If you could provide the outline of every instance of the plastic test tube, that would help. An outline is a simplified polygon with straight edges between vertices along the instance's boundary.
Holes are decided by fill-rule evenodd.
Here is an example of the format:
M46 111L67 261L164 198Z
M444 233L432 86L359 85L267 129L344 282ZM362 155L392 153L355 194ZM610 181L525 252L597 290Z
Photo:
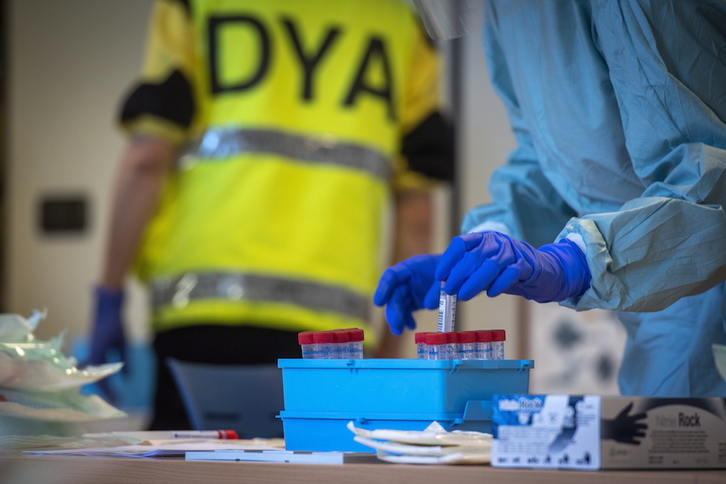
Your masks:
M331 332L325 331L313 332L314 351L316 359L333 359L337 358L337 353L335 349L335 335Z
M298 341L301 347L302 357L304 359L316 359L313 336L313 331L305 331L298 333Z
M453 331L445 333L447 340L447 347L448 355L447 359L459 359L458 342L458 332Z
M364 330L357 328L348 329L349 340L348 344L349 352L349 358L354 359L363 359L363 352Z
M457 342L458 352L458 358L463 360L476 359L476 333L472 331L463 331L457 333L458 343Z
M504 343L506 339L506 335L505 330L491 330L492 340L492 344L491 342L492 350L492 359L499 360L505 359Z
M428 360L445 360L449 359L448 342L446 333L435 332L433 333L427 333L425 337L428 350Z
M445 281L441 281L441 285L439 307L438 332L452 332L455 328L455 320L457 296L447 294L443 289Z
M339 330L335 330L329 331L333 334L334 348L334 358L341 359L350 359L349 334L348 329L343 329Z
M477 359L488 360L492 359L492 344L491 346L492 336L491 331L483 330L475 330L476 336L477 344Z
M429 333L423 332L418 332L414 335L417 352L417 359L428 359L428 348L426 342L426 335Z

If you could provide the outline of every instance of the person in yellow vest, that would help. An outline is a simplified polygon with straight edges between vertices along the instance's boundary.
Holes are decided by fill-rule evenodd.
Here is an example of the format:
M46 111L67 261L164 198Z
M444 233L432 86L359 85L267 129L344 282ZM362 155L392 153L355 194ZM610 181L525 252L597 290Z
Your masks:
M154 7L142 76L123 103L120 122L130 138L118 172L105 258L100 281L96 288L89 363L107 362L109 350L126 352L122 316L125 275L132 269L149 286L154 347L158 365L152 429L183 429L189 425L164 359L229 364L274 362L278 357L299 357L298 331L364 327L370 355L398 356L398 339L383 330L378 341L371 325L371 300L386 252L388 212L394 215L394 257L398 260L429 249L431 224L431 186L453 177L453 135L441 112L438 54L406 2L391 0L332 1L160 0Z

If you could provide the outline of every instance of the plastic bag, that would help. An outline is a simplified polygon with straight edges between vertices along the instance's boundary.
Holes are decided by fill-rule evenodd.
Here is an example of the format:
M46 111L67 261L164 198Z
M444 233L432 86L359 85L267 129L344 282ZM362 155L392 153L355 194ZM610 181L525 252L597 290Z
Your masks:
M65 356L61 350L65 331L48 341L38 340L32 333L46 316L45 312L34 311L28 319L15 314L0 314L0 415L41 420L62 421L80 421L124 416L125 413L115 408L96 395L84 396L79 393L79 388L83 385L97 381L119 371L124 363L114 363L78 369L75 358Z
M113 363L97 366L90 366L82 370L78 369L75 358L64 356L61 350L65 331L49 341L42 341L35 338L33 332L39 321L45 318L45 313L35 312L29 319L13 314L0 314L0 387L14 389L37 391L55 391L70 388L79 388L83 385L97 381L119 371L124 363Z

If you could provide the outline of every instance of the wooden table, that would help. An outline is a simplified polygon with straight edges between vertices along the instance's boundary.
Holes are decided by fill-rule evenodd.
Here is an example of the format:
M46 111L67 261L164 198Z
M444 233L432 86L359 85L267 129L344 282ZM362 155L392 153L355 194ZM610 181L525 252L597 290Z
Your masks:
M0 484L219 484L232 483L275 484L286 483L313 484L475 484L503 483L520 484L591 484L606 483L625 484L631 482L641 484L686 484L703 483L726 484L726 470L606 471L539 470L527 469L503 469L486 466L432 466L426 465L372 464L318 465L233 462L194 462L173 458L150 459L0 455Z

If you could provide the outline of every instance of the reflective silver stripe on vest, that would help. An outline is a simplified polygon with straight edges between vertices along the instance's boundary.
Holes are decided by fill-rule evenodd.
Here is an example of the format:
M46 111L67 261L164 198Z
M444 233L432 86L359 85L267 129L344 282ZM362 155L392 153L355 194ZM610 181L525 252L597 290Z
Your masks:
M391 172L390 160L382 152L360 145L338 142L334 137L324 138L310 138L272 130L218 128L207 130L200 140L191 144L180 159L182 167L197 162L220 160L246 152L269 153L307 162L331 164L365 171L380 179L388 180Z
M293 304L313 310L330 311L349 317L368 321L370 307L368 299L347 289L310 282L239 273L191 273L172 278L156 279L151 283L151 301L154 309L169 305L179 308L186 306L190 301L206 299L247 300L258 302L272 302Z

